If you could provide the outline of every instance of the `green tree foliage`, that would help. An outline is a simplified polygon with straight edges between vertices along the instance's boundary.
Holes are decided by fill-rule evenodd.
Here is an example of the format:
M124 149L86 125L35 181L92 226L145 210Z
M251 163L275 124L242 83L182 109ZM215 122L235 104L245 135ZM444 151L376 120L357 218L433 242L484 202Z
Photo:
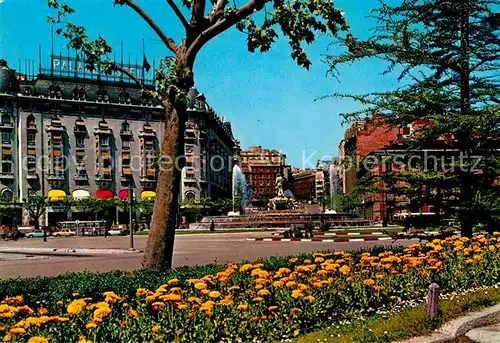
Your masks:
M361 198L358 193L352 193L350 194L343 194L337 195L336 199L337 203L337 212L342 213L362 213L363 211Z
M40 218L44 215L48 206L47 197L37 195L33 195L27 197L23 202L23 206L26 211L30 214L30 216L34 222L35 230L39 230L40 228L39 222ZM44 234L43 239L45 243L47 239L46 227L44 225L43 230Z
M303 47L313 42L317 35L331 34L336 35L340 31L349 29L342 12L330 1L316 0L251 0L239 5L237 1L217 0L208 2L204 0L169 0L155 6L169 6L186 32L183 38L176 42L134 0L113 0L114 5L128 7L143 19L157 35L173 56L164 58L155 75L155 90L144 92L161 100L165 110L165 124L170 129L162 144L160 171L158 178L155 211L143 263L147 267L171 267L178 212L178 205L181 177L181 168L174 167L173 161L184 155L184 137L186 108L188 91L194 84L194 64L200 50L211 40L234 26L247 37L247 50L266 52L281 34L288 42L291 49L291 57L300 67L309 68L311 63ZM68 46L84 54L88 70L99 69L108 73L119 70L141 85L140 81L108 57L112 51L111 46L101 37L94 40L90 39L85 28L69 21L67 17L75 11L61 0L48 0L48 6L54 10L54 15L47 20L57 26L57 32L67 38ZM191 13L190 18L185 17L186 11ZM171 21L164 26L172 26ZM183 166L182 157L179 167ZM80 6L94 6L89 4Z
M499 172L498 143L500 123L500 102L498 82L500 51L500 15L497 11L500 0L402 0L399 5L391 6L382 2L382 6L372 12L378 23L371 38L363 40L347 34L344 53L328 56L331 72L336 73L338 65L354 62L366 58L379 59L388 63L388 67L383 73L398 73L401 85L397 90L359 95L334 94L335 97L352 99L364 105L358 112L342 114L346 120L370 117L375 113L382 115L386 123L398 127L402 127L420 120L425 125L414 132L405 143L407 151L402 161L409 168L381 182L383 190L410 197L414 203L445 201L439 207L446 215L459 218L463 235L471 235L473 223L486 220L490 222L499 215L498 208L494 203L485 204L499 196L499 188L494 185ZM430 166L426 166L421 163L406 163L410 157L436 147L448 151ZM396 187L396 181L401 177L408 183L403 187ZM478 206L482 208L481 212L476 211Z

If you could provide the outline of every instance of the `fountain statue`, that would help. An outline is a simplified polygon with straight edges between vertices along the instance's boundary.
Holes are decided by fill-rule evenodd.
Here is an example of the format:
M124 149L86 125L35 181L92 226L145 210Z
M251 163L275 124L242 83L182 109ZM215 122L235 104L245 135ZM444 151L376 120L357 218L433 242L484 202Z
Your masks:
M268 205L268 209L273 210L282 210L293 209L294 205L294 201L293 197L286 196L283 188L284 178L279 174L278 174L275 181L275 186L276 196L270 199Z
M282 198L284 197L283 186L283 180L284 180L280 173L279 175L278 173L276 180L275 181L275 187L276 193L278 198Z

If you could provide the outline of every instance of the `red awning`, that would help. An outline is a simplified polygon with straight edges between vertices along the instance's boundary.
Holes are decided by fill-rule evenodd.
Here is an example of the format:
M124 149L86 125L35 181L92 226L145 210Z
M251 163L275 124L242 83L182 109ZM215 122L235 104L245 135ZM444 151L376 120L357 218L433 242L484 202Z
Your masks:
M99 199L106 199L113 198L114 194L113 193L111 190L98 190L96 193L96 198Z
M120 200L124 200L128 199L128 191L129 190L125 189L119 192L118 196Z

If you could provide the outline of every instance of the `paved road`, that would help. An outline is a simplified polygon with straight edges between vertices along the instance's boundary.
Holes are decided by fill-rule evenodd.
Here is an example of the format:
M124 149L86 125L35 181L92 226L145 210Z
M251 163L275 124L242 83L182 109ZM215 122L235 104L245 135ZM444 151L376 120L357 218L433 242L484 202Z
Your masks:
M391 241L377 242L323 243L311 242L259 242L247 241L246 237L260 237L263 233L233 233L229 234L179 235L176 239L174 257L174 266L197 265L212 263L238 262L276 255L288 255L325 250L350 250L379 245L391 245ZM71 257L53 256L43 259L14 259L0 260L0 279L21 277L54 276L67 272L82 271L86 270L98 272L110 271L118 269L129 271L141 268L142 253L107 256L81 257ZM51 238L45 243L40 239L23 239L16 241L0 241L0 246L19 247L73 248L119 249L128 248L129 237L68 237L66 238ZM135 249L145 249L147 236L135 236ZM412 241L398 241L397 244L407 245Z

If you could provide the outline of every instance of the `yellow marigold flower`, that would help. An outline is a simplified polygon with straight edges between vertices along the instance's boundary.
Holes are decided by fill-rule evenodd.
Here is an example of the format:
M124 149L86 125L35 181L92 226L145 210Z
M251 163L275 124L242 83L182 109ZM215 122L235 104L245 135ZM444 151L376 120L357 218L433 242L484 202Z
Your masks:
M315 263L319 263L324 262L324 258L320 257L316 257L314 261Z
M493 235L495 237L500 237L500 232L494 232Z
M137 311L131 308L129 308L128 312L127 312L129 316L136 318L138 318L138 314Z
M467 259L465 262L466 265L470 265L475 263L475 260L473 259Z
M372 286L372 289L377 292L382 290L385 288L382 286L374 285L376 286Z
M290 263L294 263L298 261L298 258L296 257L292 257L294 258L291 258L287 261Z
M34 312L29 306L25 305L21 306L18 306L15 311L21 313L26 313L33 316Z
M0 318L10 318L14 316L16 312L15 308L11 307L8 305L4 304L0 304Z
M159 297L159 299L163 300L164 301L181 301L181 295L173 293L170 293Z
M340 271L343 275L347 275L350 272L351 268L349 266L345 265L344 264L341 268L340 266L339 273Z
M228 290L229 291L238 290L242 289L238 286L236 284L235 286L231 286Z
M371 286L375 284L375 281L371 279L365 279L363 282L364 286L365 285Z
M67 307L67 313L71 315L77 315L85 308L87 304L86 304L85 300L81 299L76 299L78 300L73 300Z
M92 341L88 340L87 340L85 336L80 336L79 339L78 343L92 343Z
M292 291L291 296L295 299L303 297L303 293L299 290L297 289Z
M254 297L253 300L255 302L260 302L264 300L262 297Z
M217 291L211 291L208 295L210 298L215 299L219 298L221 295L221 293Z
M315 299L312 295L307 295L309 296L306 296L303 298L304 300L309 302L312 303L316 300Z
M107 316L111 313L111 309L108 307L99 307L94 311L93 316L93 320L97 322L101 322L103 318Z
M182 288L180 287L172 287L170 290L171 293L180 294L182 294Z
M22 335L26 333L26 330L23 328L15 327L17 328L11 328L9 331L10 334L17 334Z
M9 334L6 334L3 338L3 342L9 342L11 337Z
M292 314L294 314L302 312L302 310L298 308L294 308L296 307L293 308L290 310Z
M477 254L473 256L473 259L477 261L481 261L483 259L482 255Z
M211 291L207 289L203 289L200 291L202 294L203 295L208 295Z
M257 295L261 296L265 296L270 294L270 292L266 289L262 289L258 291L257 294Z
M85 327L87 328L85 329L90 329L98 327L96 326L98 325L94 322L91 322L87 323Z
M299 290L303 292L304 291L310 288L308 287L310 286L308 286L304 284L299 284L298 287Z
M187 307L187 305L182 303L174 303L174 308L182 310L182 309L186 309Z
M229 306L233 305L233 300L229 297L225 297L224 299L219 302L219 304L225 306Z
M152 332L156 334L157 333L158 333L161 328L161 327L160 325L156 325L152 327Z
M272 285L274 286L272 287L278 288L282 286L283 286L284 282L283 284L283 281L279 280L278 281L274 281Z
M47 338L36 336L35 337L31 337L28 341L28 343L47 343L49 342Z
M202 290L207 288L207 287L206 283L202 282L198 282L194 284L194 288L198 290Z
M289 282L285 282L287 283L285 284L287 288L292 288L296 286L296 282L292 281L287 281Z
M278 308L278 306L270 306L269 305L268 310L272 312L272 311L276 311Z
M378 279L382 279L384 276L384 274L382 273L378 273L374 276Z
M251 264L245 264L241 266L239 270L240 270L241 273L245 273L253 269L253 265Z
M179 280L175 278L170 280L166 283L170 286L173 285L174 285L180 282L179 281Z
M238 310L242 312L247 310L248 309L248 305L246 304L239 304L238 306Z
M80 293L78 292L73 292L72 295L74 297L80 296Z
M19 305L23 303L24 301L24 300L23 296L16 296L12 297L6 297L3 302L4 302L10 305Z
M188 297L187 301L190 302L200 304L201 302L202 301L198 298L193 296L189 296L191 297Z
M105 302L108 302L115 303L115 302L123 300L123 299L114 292L112 291L106 291L108 292L104 292L105 298Z

